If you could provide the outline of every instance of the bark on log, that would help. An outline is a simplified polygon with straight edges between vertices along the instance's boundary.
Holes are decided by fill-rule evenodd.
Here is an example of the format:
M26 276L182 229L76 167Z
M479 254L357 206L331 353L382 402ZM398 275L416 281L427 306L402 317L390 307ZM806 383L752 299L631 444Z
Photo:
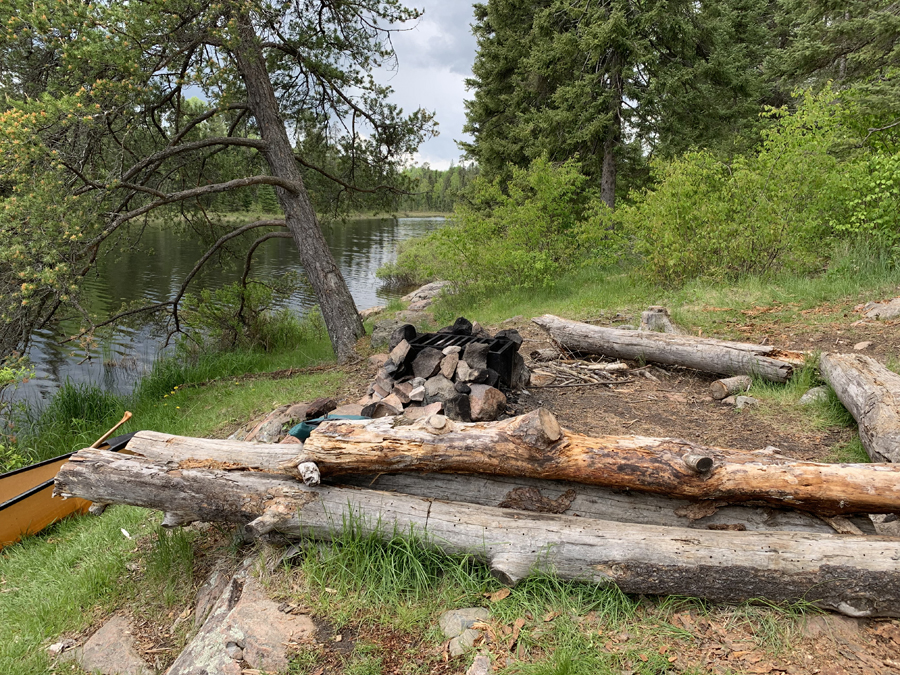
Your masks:
M393 427L393 419L325 422L308 439L300 455L283 469L290 474L299 462L315 462L324 478L351 473L390 473L405 472L470 473L560 480L661 494L694 501L761 502L828 515L882 513L900 513L900 466L877 464L831 464L797 461L768 453L739 453L696 445L683 440L634 436L591 437L560 430L550 412L542 409L497 423L462 424L436 415L414 425ZM697 474L684 460L685 455L704 455L713 459L712 470ZM437 417L442 423L438 430L433 423Z
M607 328L562 319L552 315L545 315L531 320L546 330L555 341L572 352L595 354L630 360L642 360L669 365L677 365L708 372L729 375L749 375L777 382L786 382L791 376L795 367L803 364L803 354L779 350L775 347L697 337Z
M796 510L734 505L712 501L697 504L664 496L565 482L516 477L484 476L430 473L425 475L406 474L344 475L334 478L333 483L491 506L497 506L509 498L511 492L523 489L536 489L545 500L557 500L570 489L575 494L566 512L584 517L625 522L706 529L723 528L778 531L834 532L834 528L817 516ZM261 444L182 437L142 430L134 436L126 450L158 461L179 463L182 467L221 469L241 466L245 468L276 472L283 461L296 456L296 450L289 452L277 444ZM864 533L875 534L875 528L867 515L851 519L854 526Z
M206 465L206 468L252 468L275 473L279 472L280 465L296 457L299 446L282 444L266 444L229 440L186 437L146 430L137 432L127 444L126 451L141 455L152 459L169 460L194 460L202 462L218 462L225 466Z
M752 383L752 379L748 376L742 375L713 381L710 386L710 393L713 399L718 400L722 400L729 396L745 392L748 390Z
M875 462L900 462L900 377L870 357L857 354L823 354L820 360L820 370L823 377L833 389L842 403L850 412L858 423L860 439L870 458Z
M522 416L498 422L464 424L434 414L412 425L393 427L394 417L360 421L338 420L321 424L306 442L301 452L277 468L268 461L253 465L268 471L282 471L299 478L298 466L309 461L316 464L323 479L347 474L412 472L480 474L558 480L666 495L691 501L710 500L729 503L760 502L827 515L900 513L900 466L871 464L831 464L797 461L768 453L739 453L696 445L683 440L634 436L589 437L562 430L551 413L540 408ZM211 463L211 451L226 442L155 435L156 444L147 443L149 432L140 432L141 454L170 460L172 447L192 447L182 455L210 468L224 468ZM698 473L690 466L691 454L712 459L712 470ZM233 468L250 464L237 458Z
M532 515L508 510L350 488L309 488L284 477L256 472L226 472L203 469L185 469L139 457L126 457L105 451L87 449L75 454L58 472L56 493L110 503L121 503L192 515L198 520L239 523L255 534L275 530L291 537L331 538L337 536L345 523L352 523L357 532L391 538L398 532L416 533L425 543L451 554L470 554L487 563L498 577L511 584L535 572L551 571L563 578L616 584L628 593L693 595L714 600L736 601L762 597L777 601L802 599L855 616L897 616L900 612L900 539L862 536L706 531L627 524L548 514Z

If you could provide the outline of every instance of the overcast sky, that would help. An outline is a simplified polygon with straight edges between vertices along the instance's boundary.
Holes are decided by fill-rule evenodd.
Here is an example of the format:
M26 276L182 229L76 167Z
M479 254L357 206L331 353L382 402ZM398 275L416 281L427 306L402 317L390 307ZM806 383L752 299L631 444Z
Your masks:
M441 135L422 144L415 160L418 165L427 161L432 168L446 169L452 161L459 164L460 152L454 142L463 138L462 127L465 121L464 99L467 95L464 84L465 77L470 76L476 48L470 25L473 21L472 4L469 0L407 0L407 6L424 9L425 13L409 30L394 34L393 41L399 60L398 69L379 78L395 90L392 100L409 113L421 106L436 113Z

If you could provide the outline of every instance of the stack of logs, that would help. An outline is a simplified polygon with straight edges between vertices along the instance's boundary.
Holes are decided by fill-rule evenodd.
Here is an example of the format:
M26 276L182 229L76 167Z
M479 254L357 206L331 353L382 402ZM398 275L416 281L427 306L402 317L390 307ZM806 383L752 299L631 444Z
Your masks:
M363 406L362 416L373 418L403 414L406 420L418 419L431 414L442 413L451 419L464 422L497 420L506 410L507 397L499 387L506 385L515 390L528 383L528 370L517 351L523 340L516 330L503 330L492 336L485 331L482 335L473 334L473 323L460 317L453 325L440 329L437 334L481 338L463 345L452 345L439 349L428 346L415 351L411 345L419 335L413 325L400 326L392 335L389 355L380 368L366 395L358 403ZM501 374L489 367L488 358L491 339L512 342L514 352L510 382L501 382Z
M537 572L552 572L560 578L616 585L627 593L688 595L717 600L806 601L853 616L900 617L900 538L878 535L868 514L900 515L900 464L832 464L793 460L766 450L749 453L702 446L679 439L632 436L589 437L563 429L548 410L538 409L521 416L492 422L463 423L437 413L405 421L404 416L324 422L301 447L179 437L148 431L137 432L123 455L89 448L78 452L59 470L54 495L87 499L99 504L122 503L165 511L164 527L200 521L232 522L249 537L335 538L349 525L354 533L388 539L409 535L446 553L468 555L485 562L496 576L510 584ZM730 375L750 373L777 381L788 379L800 356L763 346L660 334L598 328L547 316L536 319L568 350L682 365ZM825 355L821 371L860 423L861 439L873 458L899 459L900 378L864 356ZM399 378L379 403L408 381ZM395 374L406 359L391 359ZM441 355L434 378L450 353Z

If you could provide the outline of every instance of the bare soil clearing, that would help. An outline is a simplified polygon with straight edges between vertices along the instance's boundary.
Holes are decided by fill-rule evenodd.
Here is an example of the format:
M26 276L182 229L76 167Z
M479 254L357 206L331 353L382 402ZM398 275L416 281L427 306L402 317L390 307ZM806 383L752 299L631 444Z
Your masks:
M824 460L835 446L848 442L857 432L844 427L821 429L803 428L800 412L787 408L774 415L766 414L767 410L737 410L711 397L709 387L720 376L686 369L651 366L646 371L659 381L637 376L633 382L615 387L597 386L532 389L520 396L514 406L517 414L542 406L555 414L563 426L587 435L628 434L679 438L703 444L752 451L771 446L779 448L783 454L802 460ZM522 353L553 347L544 331L534 325L524 324L517 327L525 339ZM900 327L896 327L894 338L900 345ZM748 335L750 340L762 339Z

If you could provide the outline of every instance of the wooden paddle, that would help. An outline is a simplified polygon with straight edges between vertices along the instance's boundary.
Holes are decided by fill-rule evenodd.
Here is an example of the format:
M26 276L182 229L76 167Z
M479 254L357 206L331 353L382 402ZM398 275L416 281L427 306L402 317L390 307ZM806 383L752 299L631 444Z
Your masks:
M95 449L100 447L105 440L111 436L113 432L128 421L133 416L130 411L126 411L122 419L114 426L89 447Z

